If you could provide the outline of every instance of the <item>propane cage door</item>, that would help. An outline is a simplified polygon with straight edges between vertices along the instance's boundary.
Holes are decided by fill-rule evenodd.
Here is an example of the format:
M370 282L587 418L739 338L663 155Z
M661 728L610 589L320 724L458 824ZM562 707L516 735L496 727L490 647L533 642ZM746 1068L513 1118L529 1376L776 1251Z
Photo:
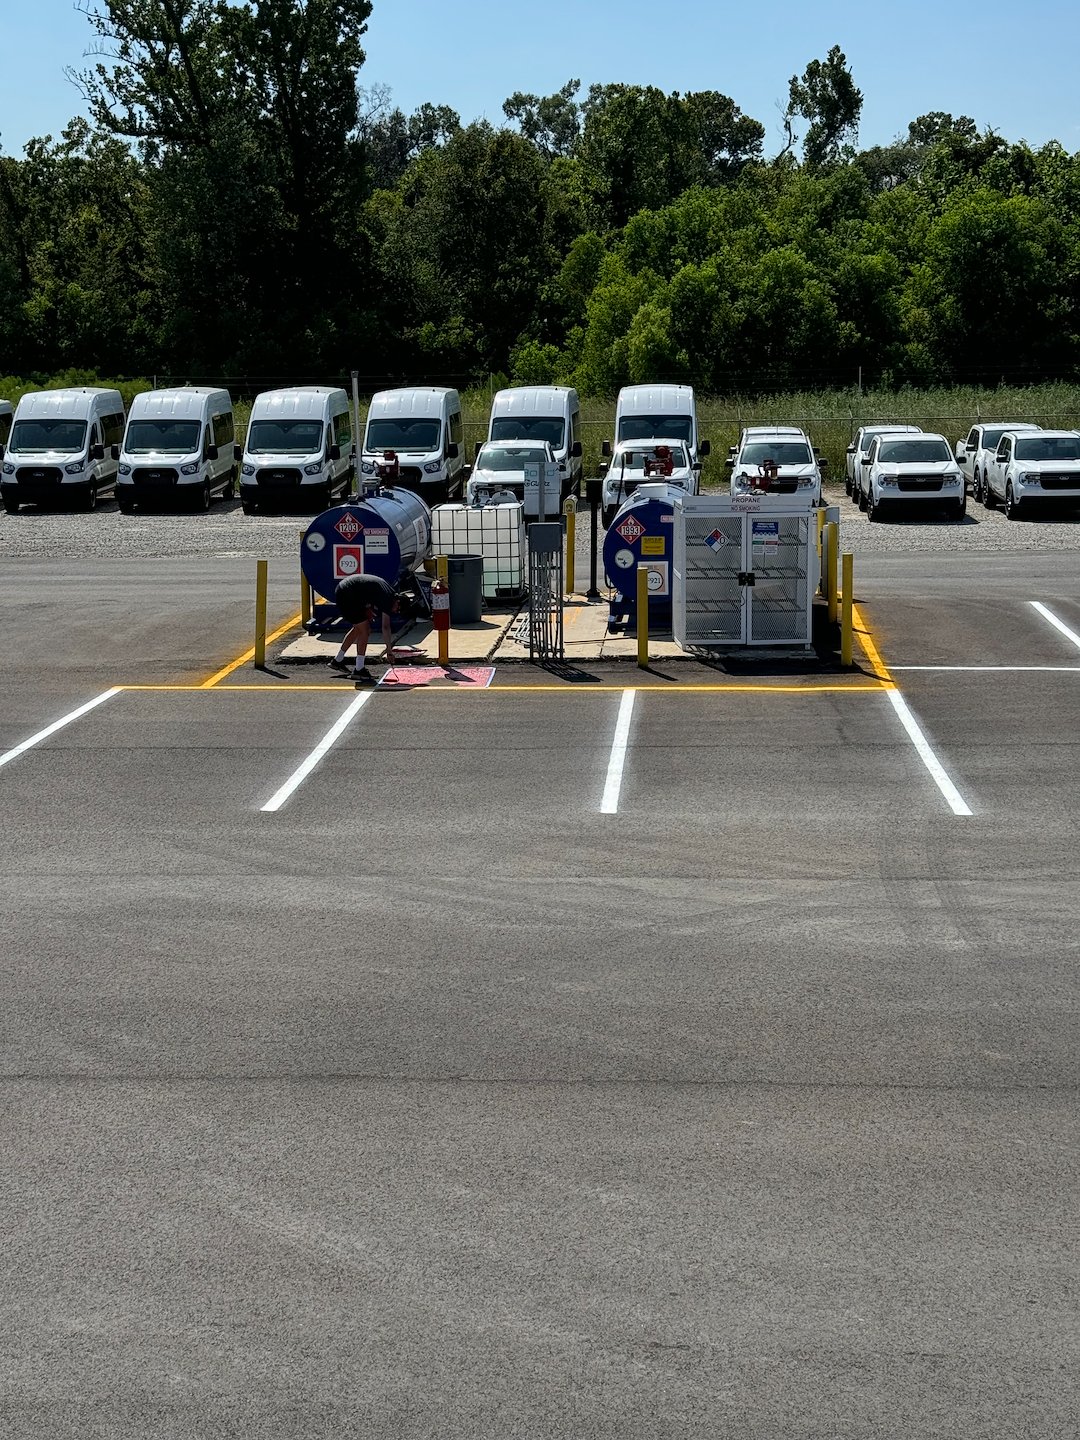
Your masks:
M745 644L747 637L747 609L744 598L744 516L737 514L696 514L677 501L674 516L673 604L673 636L682 648Z
M813 515L744 516L745 532L744 566L746 570L753 573L753 584L745 589L748 618L746 638L751 645L809 644L811 640L813 582L809 560Z

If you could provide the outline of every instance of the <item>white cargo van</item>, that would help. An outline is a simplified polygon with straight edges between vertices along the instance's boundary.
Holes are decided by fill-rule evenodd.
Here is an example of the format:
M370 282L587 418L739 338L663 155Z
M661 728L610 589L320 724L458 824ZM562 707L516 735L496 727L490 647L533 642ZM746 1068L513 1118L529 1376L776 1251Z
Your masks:
M26 394L18 403L0 471L0 491L6 511L16 513L23 502L72 503L86 509L95 509L99 493L113 488L124 425L123 402L118 390L81 387Z
M409 387L376 393L370 401L360 464L361 477L371 480L376 477L378 461L391 450L399 461L394 483L416 492L431 506L461 495L465 462L461 402L457 390L438 387Z
M119 460L115 495L121 512L133 513L136 503L178 501L206 510L215 491L225 498L233 496L236 475L234 422L231 398L226 390L199 387L184 387L139 393L132 402Z
M692 387L685 385L658 384L624 386L617 397L615 444L627 441L681 440L688 447L692 461L701 460L710 453L710 443L699 438L695 395ZM606 457L611 455L611 443L605 441L601 450Z
M352 429L349 400L343 389L311 386L280 389L259 394L253 404L241 460L240 493L245 513L253 513L260 503L309 502L323 509L328 507L335 494L344 499L351 491Z
M557 463L566 467L562 485L563 499L570 493L581 496L582 466L582 447L580 437L580 406L576 389L558 386L524 386L501 390L493 397L487 441L534 441L549 443Z
M10 402L0 399L0 459L2 459L2 453L7 444L9 438L14 416L14 408Z

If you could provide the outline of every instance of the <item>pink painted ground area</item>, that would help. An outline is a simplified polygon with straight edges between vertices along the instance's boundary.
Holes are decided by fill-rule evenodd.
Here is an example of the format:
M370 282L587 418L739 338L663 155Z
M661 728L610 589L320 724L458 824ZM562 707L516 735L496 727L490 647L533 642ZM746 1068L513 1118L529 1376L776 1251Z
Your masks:
M389 689L409 687L413 688L445 683L468 688L487 688L491 683L495 673L494 667L468 665L452 666L446 672L436 665L423 666L395 666L387 670L379 683L380 687Z

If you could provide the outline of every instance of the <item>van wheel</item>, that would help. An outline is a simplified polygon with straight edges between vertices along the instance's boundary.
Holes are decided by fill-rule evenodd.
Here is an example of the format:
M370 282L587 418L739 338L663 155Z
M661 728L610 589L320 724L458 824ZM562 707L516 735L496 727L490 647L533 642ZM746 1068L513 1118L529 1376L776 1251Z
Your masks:
M221 492L221 497L222 501L227 501L235 497L236 480L235 473L231 471Z
M210 486L207 482L197 488L190 498L190 507L197 512L209 510L211 502L211 493Z
M96 511L98 496L96 486L92 483L87 486L85 495L82 499L81 508L88 512Z
M20 501L16 498L5 493L2 498L4 510L9 514L18 514L20 509Z
M253 515L257 513L258 509L258 501L255 499L250 499L246 497L242 497L241 502L242 510L245 515Z
M134 499L130 497L121 490L117 490L116 497L118 507L121 513L128 514L134 513L135 507Z

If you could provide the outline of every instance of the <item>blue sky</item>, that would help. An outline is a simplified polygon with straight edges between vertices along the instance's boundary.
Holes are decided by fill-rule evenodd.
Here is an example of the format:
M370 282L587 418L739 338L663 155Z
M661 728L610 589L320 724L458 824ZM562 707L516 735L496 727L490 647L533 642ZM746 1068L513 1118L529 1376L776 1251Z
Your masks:
M719 90L768 127L767 152L779 148L778 116L790 76L839 43L865 96L860 144L888 143L916 115L937 109L967 115L1007 137L1037 145L1057 138L1071 151L1080 150L1080 104L1076 82L1080 5L1037 0L1020 7L997 0L912 0L886 7L869 0L727 5L711 0L548 0L543 4L498 0L374 0L361 84L385 83L406 111L427 100L452 104L465 121L482 116L499 124L502 100L515 90L549 93L567 80L653 83L666 90ZM4 68L0 88L0 147L16 155L29 137L58 131L83 105L63 73L65 66L80 66L93 38L89 24L69 0L2 0Z

